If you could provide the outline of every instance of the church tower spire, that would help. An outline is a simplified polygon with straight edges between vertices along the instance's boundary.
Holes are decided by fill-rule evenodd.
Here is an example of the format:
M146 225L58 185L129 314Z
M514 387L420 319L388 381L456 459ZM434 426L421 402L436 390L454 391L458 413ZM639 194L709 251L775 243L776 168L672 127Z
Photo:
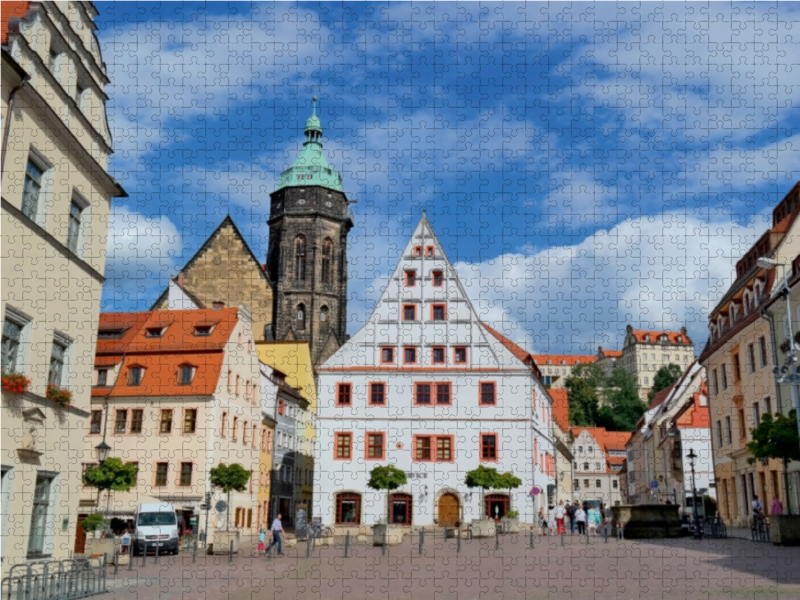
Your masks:
M341 175L329 165L324 155L322 139L323 129L316 110L317 97L313 97L312 114L305 124L303 149L291 166L282 172L278 188L271 195L267 265L268 275L274 286L272 336L276 340L308 340L314 365L321 364L346 341L347 263L346 251L348 234L353 225L353 219L343 187Z

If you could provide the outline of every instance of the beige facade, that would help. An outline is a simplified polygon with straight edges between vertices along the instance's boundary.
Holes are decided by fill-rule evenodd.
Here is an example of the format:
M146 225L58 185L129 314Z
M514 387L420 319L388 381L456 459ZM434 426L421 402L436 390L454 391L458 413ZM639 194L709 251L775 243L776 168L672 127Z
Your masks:
M630 434L617 432L609 432L602 428L577 428L572 428L572 453L574 457L573 472L573 499L578 501L599 500L607 506L615 506L621 504L621 497L619 475L625 456L624 444Z
M720 512L726 522L735 526L747 526L754 495L758 495L767 509L773 494L777 492L786 506L786 496L782 478L782 466L779 461L747 463L751 456L745 445L752 439L751 429L757 426L761 415L778 411L778 392L772 370L775 361L770 321L762 316L760 310L769 300L776 287L777 269L764 270L756 264L759 257L770 257L789 264L800 251L800 227L796 219L800 209L800 185L796 185L773 211L773 225L737 263L735 281L709 317L709 339L700 360L708 372L713 453Z
M543 383L550 389L565 389L565 382L567 378L571 376L574 369L579 365L591 363L596 361L597 357L590 355L531 355L539 369L541 373Z
M2 392L2 537L3 575L11 565L42 557L67 558L74 542L80 483L79 459L85 448L84 431L88 424L92 362L105 265L108 222L111 199L125 193L106 171L112 142L106 118L104 87L108 82L94 29L95 8L89 3L45 3L5 5L2 9L16 11L10 20L3 19L2 94L2 274L3 372L21 372L31 381L26 394ZM47 398L48 382L71 393L68 407L61 407Z

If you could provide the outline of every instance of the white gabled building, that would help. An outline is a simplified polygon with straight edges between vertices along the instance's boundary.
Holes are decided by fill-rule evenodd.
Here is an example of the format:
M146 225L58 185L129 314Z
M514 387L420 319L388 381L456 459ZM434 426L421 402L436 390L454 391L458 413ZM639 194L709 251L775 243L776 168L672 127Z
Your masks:
M415 526L450 526L484 517L488 511L494 517L515 509L523 522L530 522L554 489L555 463L552 436L552 401L540 381L537 369L529 354L481 322L424 214L367 324L319 368L319 396L313 514L321 517L323 526L368 526L386 518L387 494L366 487L374 466L392 464L407 473L408 484L392 493L390 508L391 522ZM466 488L464 474L482 464L517 475L524 484L515 490L489 490L481 508L481 490ZM533 497L530 492L535 485L544 493Z

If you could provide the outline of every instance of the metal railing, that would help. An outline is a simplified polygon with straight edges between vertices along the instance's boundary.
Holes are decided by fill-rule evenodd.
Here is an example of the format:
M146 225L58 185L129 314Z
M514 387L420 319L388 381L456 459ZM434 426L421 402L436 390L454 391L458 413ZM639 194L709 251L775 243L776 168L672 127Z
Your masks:
M724 539L728 537L727 532L727 528L719 515L706 518L703 528L704 534L705 537L717 539Z
M755 515L752 517L751 528L751 537L752 541L767 542L771 542L769 527L767 521L763 515Z
M74 600L106 592L106 558L82 558L57 561L40 561L16 565L11 568L7 577L3 578L0 587L2 594L2 600Z

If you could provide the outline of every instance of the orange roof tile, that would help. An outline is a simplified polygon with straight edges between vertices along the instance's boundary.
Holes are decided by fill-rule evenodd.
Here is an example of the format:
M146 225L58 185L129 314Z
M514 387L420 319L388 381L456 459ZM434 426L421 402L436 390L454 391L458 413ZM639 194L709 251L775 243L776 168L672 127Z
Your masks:
M654 343L658 341L659 337L666 334L670 343L675 344L691 345L692 343L688 335L681 332L657 331L633 330L631 333L635 336L638 342ZM682 337L683 341L678 341L678 336ZM649 336L649 341L647 340L647 336Z
M575 438L584 430L598 442L606 453L609 451L624 451L626 445L632 434L628 432L612 432L608 431L604 428L590 427L572 427L570 431Z
M648 408L652 409L657 407L664 402L669 395L678 383L676 382L667 388L656 393Z
M27 14L30 3L29 1L10 1L2 3L2 13L0 16L0 43L5 46L8 42L9 24L10 19L21 19Z
M622 351L616 350L605 350L606 349L602 350L602 352L605 357L617 357L617 358L622 356Z
M568 397L567 389L550 389L548 392L553 401L552 414L553 418L558 426L565 432L569 431L569 420Z
M524 362L532 356L519 346L481 321L481 326L497 339L520 360Z
M531 355L531 358L540 366L547 365L558 366L560 365L573 366L577 364L585 364L597 361L597 357L593 355Z

